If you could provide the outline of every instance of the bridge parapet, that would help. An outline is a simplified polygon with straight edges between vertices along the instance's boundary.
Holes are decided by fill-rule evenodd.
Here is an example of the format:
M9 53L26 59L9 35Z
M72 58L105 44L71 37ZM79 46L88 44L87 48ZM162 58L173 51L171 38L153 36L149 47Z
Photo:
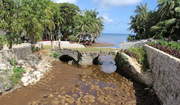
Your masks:
M78 50L66 49L56 49L55 51L59 53L60 57L64 55L67 55L73 58L74 58L75 62L76 62L80 65L92 65L95 59L98 59L99 56L108 55L112 57L114 60L117 53L117 51L107 51L91 52L79 52Z

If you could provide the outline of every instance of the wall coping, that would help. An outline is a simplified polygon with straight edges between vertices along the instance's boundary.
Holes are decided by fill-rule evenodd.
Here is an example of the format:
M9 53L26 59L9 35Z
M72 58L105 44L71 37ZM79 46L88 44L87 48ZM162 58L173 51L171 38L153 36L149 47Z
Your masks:
M153 47L146 44L145 43L144 47L148 47L152 49L157 51L162 54L169 57L170 58L175 60L180 63L180 59L169 54L165 52Z
M148 86L153 86L153 82L151 73L147 72L144 72L141 67L141 66L138 62L134 60L129 56L126 54L121 52L121 54L125 56L127 59L127 61L129 64L130 65L129 70L128 72L137 76L133 77L130 78L133 78L137 81Z

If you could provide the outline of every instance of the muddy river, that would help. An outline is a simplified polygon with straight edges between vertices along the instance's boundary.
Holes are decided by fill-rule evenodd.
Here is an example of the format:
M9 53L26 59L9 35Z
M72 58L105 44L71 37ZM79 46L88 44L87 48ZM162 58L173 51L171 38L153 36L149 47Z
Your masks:
M49 74L43 79L35 86L31 86L22 88L16 91L0 97L0 101L1 105L160 105L158 100L151 89L149 89L142 85L133 82L120 75L120 74L115 72L111 73L107 73L102 70L101 71L102 67L97 65L93 66L83 67L74 67L58 61L52 63L53 67L52 73Z

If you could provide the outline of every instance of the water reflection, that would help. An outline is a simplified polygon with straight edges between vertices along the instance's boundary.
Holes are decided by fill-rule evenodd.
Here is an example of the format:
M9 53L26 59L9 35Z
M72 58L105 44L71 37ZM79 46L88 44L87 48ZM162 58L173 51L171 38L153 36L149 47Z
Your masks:
M106 73L111 73L115 72L117 68L115 64L115 62L113 58L107 55L103 56L99 56L98 60L99 60L100 65L101 63L101 70Z

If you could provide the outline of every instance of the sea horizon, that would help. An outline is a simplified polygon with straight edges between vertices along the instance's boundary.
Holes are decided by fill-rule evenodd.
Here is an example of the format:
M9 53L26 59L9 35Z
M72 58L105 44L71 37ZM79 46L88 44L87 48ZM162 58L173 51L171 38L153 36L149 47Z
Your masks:
M119 35L134 35L136 34L128 33L103 33L100 35L104 34L104 35L108 34Z
M98 39L97 38L97 42L104 43L113 44L115 45L110 47L113 48L119 48L120 45L124 40L126 43L127 39L127 38L129 34L125 34L113 33L102 33Z

